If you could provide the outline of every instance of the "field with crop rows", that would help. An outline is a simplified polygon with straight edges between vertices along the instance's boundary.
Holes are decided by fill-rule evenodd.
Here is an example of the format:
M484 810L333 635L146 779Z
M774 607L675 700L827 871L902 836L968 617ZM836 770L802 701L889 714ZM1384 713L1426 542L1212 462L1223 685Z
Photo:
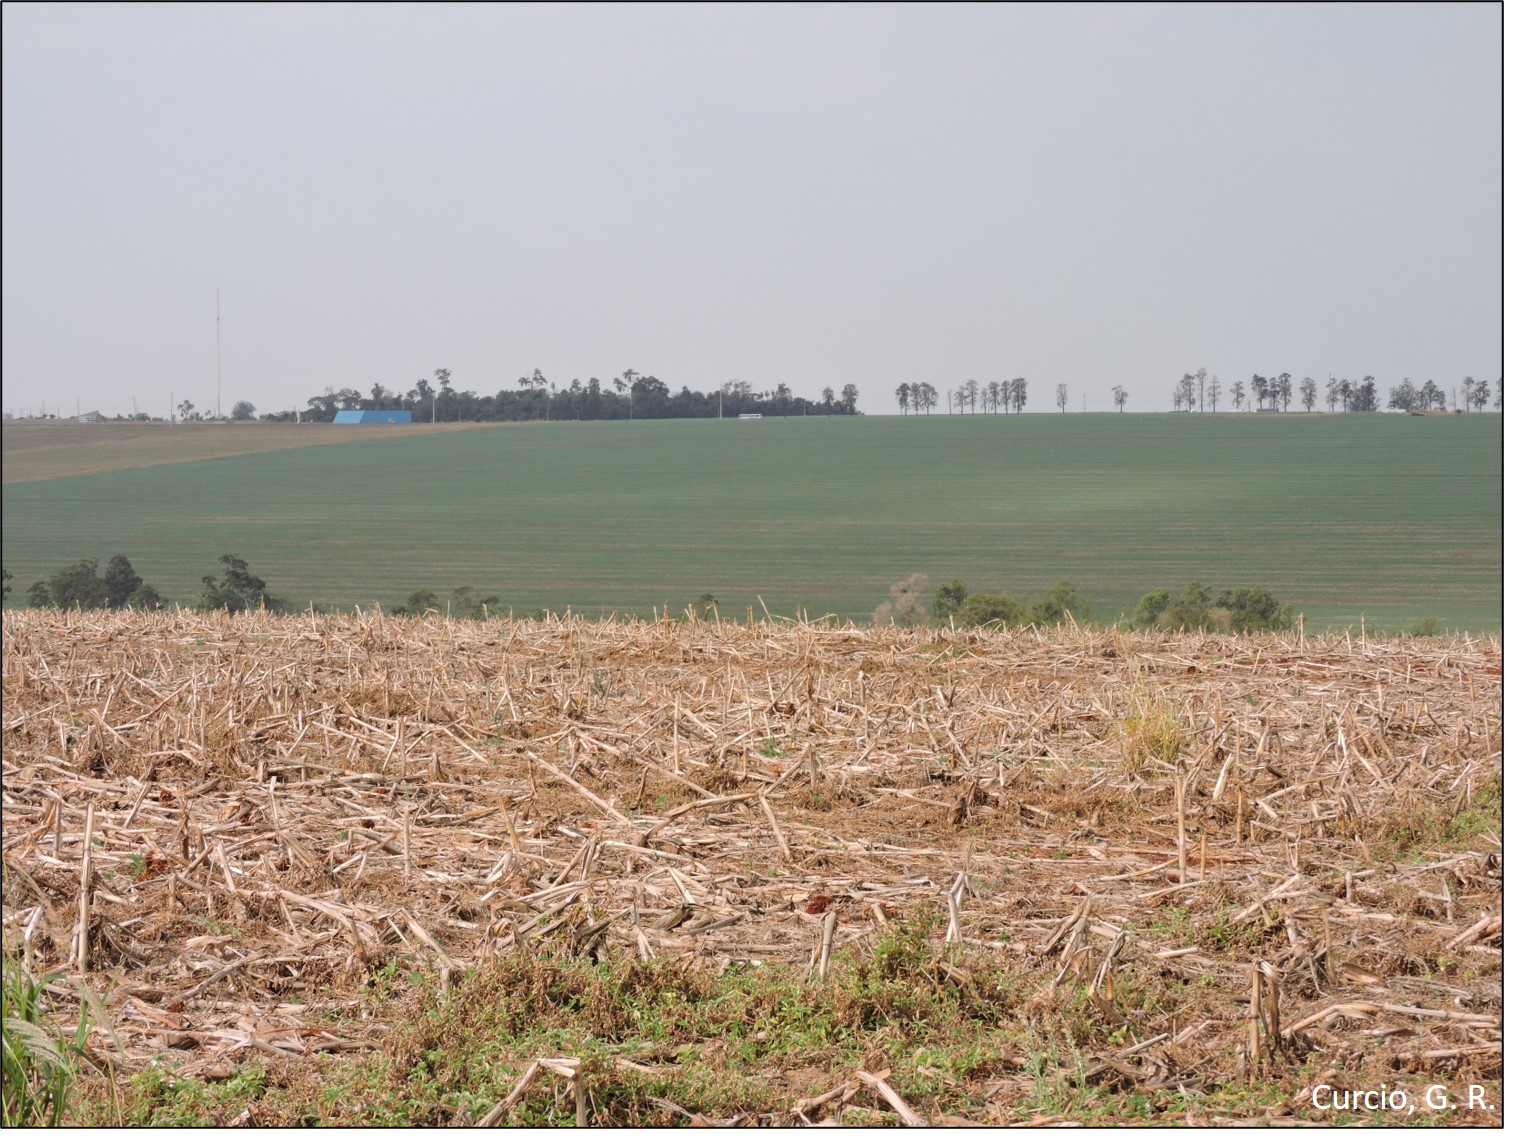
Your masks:
M86 1124L505 1124L1331 1122L1500 1124L1502 1087L1501 646L1495 638L1157 636L1065 629L1044 633L866 630L825 623L540 622L6 611L3 622L5 970L66 971L45 993L46 1019L74 1029L83 981L98 998L70 1122ZM1314 1090L1381 1087L1408 1089L1415 1112L1321 1113ZM1427 1104L1431 1084L1450 1090L1454 1109Z
M122 553L168 598L189 604L224 553L240 554L277 596L301 607L397 606L417 587L446 596L466 583L523 613L674 614L708 591L726 616L807 611L864 622L892 584L914 572L1031 602L1063 578L1094 602L1093 617L1113 622L1156 586L1179 591L1194 578L1214 588L1262 585L1306 615L1309 629L1403 630L1434 617L1440 630L1497 631L1501 623L1502 456L1500 416L1140 416L1105 414L490 425L429 434L418 428L362 430L327 426L187 425L121 441L119 425L7 427L3 526L7 568L21 590L65 564ZM276 451L200 459L203 448L249 446L269 429ZM316 448L292 445L355 430L353 440ZM68 476L69 466L111 462L120 469ZM36 440L55 430L77 443L47 449ZM179 446L191 462L165 463Z

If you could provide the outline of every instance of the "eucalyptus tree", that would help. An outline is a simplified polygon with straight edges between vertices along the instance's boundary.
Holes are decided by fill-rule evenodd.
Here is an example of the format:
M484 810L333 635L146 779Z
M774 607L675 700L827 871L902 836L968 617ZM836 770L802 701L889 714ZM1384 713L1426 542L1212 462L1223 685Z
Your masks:
M1270 383L1267 378L1258 374L1253 374L1251 380L1251 392L1254 399L1256 410L1260 411L1264 407L1270 392Z

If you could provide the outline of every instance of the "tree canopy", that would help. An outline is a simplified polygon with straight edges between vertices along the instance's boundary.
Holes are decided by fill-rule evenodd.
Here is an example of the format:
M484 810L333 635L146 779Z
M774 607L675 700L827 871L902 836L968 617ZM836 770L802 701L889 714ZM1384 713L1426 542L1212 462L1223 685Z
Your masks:
M221 610L232 613L258 609L276 610L280 608L279 602L266 592L266 581L250 573L246 561L234 554L225 554L218 559L224 570L221 580L210 574L201 579L204 591L196 606L203 610Z
M26 595L29 606L65 609L158 609L164 601L153 586L144 582L125 555L119 554L110 558L104 575L100 573L98 559L83 558L73 565L61 568L47 579L32 584Z

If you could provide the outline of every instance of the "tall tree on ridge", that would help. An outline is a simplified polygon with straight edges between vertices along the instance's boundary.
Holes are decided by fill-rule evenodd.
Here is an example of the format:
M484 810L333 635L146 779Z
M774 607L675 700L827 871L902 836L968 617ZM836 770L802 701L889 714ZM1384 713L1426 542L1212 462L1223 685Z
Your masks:
M1179 384L1180 402L1185 411L1192 412L1195 401L1195 378L1193 374L1187 373L1183 377Z
M1263 409L1270 393L1270 383L1267 378L1258 374L1253 374L1251 380L1251 392L1255 402L1257 412Z

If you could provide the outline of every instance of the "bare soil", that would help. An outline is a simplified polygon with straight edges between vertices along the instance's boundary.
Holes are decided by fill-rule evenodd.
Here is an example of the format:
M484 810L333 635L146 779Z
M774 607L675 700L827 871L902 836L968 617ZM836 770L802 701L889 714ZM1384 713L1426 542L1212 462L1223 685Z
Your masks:
M73 420L12 422L5 425L0 460L3 465L3 484L10 484L337 443L447 431L475 430L479 425L436 424L386 425L351 425L257 422L103 422L83 424Z

